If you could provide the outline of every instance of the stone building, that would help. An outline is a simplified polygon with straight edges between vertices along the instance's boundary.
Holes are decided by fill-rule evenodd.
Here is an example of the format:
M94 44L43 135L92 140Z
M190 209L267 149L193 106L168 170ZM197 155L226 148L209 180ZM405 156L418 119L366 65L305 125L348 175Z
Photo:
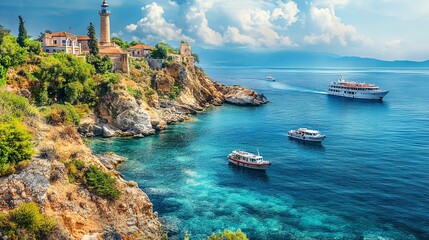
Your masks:
M192 55L192 53L190 45L186 42L182 41L180 47L180 53L182 60L182 62L186 62L188 65L189 66L193 67L194 65L194 58Z
M150 46L143 44L138 44L134 46L128 48L128 50L131 54L132 57L138 57L136 58L143 57L147 57L151 55L152 50L155 50L155 47Z
M48 53L61 52L77 55L77 56L82 54L81 48L81 44L78 42L78 38L76 35L66 32L57 32L50 34L46 33L43 39L42 44L43 51Z
M81 50L82 54L88 54L89 52L89 47L88 42L90 38L87 36L78 36L77 39L78 42L81 46Z

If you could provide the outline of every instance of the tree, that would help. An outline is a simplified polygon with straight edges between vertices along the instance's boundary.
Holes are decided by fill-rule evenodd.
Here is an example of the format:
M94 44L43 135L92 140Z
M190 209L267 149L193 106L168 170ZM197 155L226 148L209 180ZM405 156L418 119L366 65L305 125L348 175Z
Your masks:
M16 38L10 34L3 37L3 41L0 45L0 65L4 65L2 66L7 69L8 68L12 66L15 66L25 62L28 55L28 53L25 48L21 47L17 42Z
M28 37L26 29L24 24L25 24L24 20L23 20L22 16L19 16L19 29L18 40L17 40L19 45L22 47L25 47L25 41Z
M46 34L50 34L53 33L49 30L45 30L44 32L40 32L39 37L38 35L37 41L42 42Z
M35 40L26 39L25 42L26 47L27 45L28 51L31 54L41 55L40 54L42 51L42 44L39 42Z
M40 66L40 70L34 73L37 78L37 80L32 83L32 92L38 105L44 105L54 103L63 103L68 102L74 104L80 102L91 102L95 97L95 93L94 89L95 83L92 77L95 69L83 59L66 53L57 53L53 55L43 58Z
M1 25L0 26L0 44L2 43L3 37L8 35L10 32L10 30L5 28Z
M199 55L196 53L192 53L193 59L194 57L194 62L199 63L200 63Z
M128 42L128 46L131 46L129 47L134 46L140 44L144 44L140 41L133 41L135 40L131 41L129 44Z
M119 38L115 37L112 37L111 40L111 42L116 44L122 48L123 49L127 49L128 47L128 43Z
M94 56L96 55L88 54L86 57L87 62L92 65L93 65L97 73L102 74L109 73L112 68L113 64L109 56L105 55L101 57L100 55Z
M98 41L96 37L96 32L95 27L92 22L91 22L87 29L88 31L87 35L89 38L88 44L89 48L90 54L94 55L98 55L99 54Z
M175 49L166 43L160 42L155 45L155 47L156 49L152 51L151 56L152 58L161 59L166 59L169 53L176 54L178 54L178 50Z

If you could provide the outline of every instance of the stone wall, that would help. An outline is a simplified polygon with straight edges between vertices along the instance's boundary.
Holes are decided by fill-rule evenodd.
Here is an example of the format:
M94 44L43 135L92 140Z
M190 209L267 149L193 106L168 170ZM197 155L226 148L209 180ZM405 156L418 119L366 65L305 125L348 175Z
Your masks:
M111 58L113 65L111 71L113 72L117 71L121 71L128 74L130 72L129 65L129 59L128 54L106 54Z
M147 60L150 67L151 68L155 70L161 70L162 68L162 66L165 61L164 59L152 59L151 58L147 59Z

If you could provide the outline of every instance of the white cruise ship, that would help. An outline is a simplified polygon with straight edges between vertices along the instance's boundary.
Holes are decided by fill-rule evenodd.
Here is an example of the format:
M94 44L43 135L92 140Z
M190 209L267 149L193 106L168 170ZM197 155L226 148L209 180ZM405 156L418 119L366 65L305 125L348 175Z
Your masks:
M329 86L328 91L328 95L340 96L342 97L362 99L382 100L385 95L390 91L386 90L382 90L377 86L372 84L364 83L360 83L349 81L345 81L341 76L337 82L332 82Z

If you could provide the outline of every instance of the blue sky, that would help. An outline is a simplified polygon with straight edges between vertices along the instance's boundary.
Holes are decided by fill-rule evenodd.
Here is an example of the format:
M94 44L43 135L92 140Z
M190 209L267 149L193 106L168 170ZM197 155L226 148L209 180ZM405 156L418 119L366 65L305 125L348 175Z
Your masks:
M158 1L137 0L108 0L112 14L111 19L112 34L126 40L140 40L151 45L163 40L177 46L180 40L188 40L196 49L238 50L253 52L290 50L295 51L324 52L347 56L369 57L386 60L396 60L401 59L422 61L429 58L429 0L410 1L404 0L317 0L310 1L290 0L171 0ZM102 0L37 0L0 0L0 24L17 33L17 16L22 15L26 21L27 31L34 36L47 29L54 31L69 31L78 35L85 35L87 25L91 22L98 26L99 18L98 13Z

